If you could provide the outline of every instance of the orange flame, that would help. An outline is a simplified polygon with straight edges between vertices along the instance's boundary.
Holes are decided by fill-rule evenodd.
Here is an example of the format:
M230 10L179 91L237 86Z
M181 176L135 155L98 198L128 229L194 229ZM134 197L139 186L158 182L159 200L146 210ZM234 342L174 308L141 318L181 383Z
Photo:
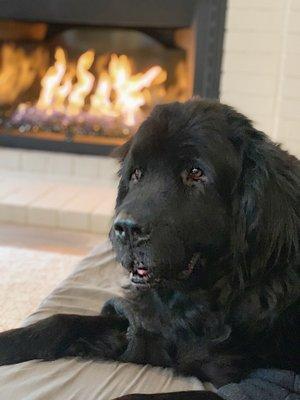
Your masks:
M90 107L89 112L94 115L100 115L117 117L118 115L114 109L113 104L110 99L111 94L112 90L112 84L110 76L107 72L102 72L99 77L99 78L95 92L91 97L90 102Z
M149 69L146 73L142 74L132 75L132 69L128 58L124 55L118 56L113 53L109 66L109 71L112 81L112 86L116 93L115 108L118 113L122 115L125 125L132 126L136 124L136 115L141 107L147 102L142 92L143 89L151 85L152 81L160 74L162 70L160 66L155 66Z
M12 104L18 97L18 96L28 89L33 83L35 79L42 71L45 65L45 60L47 60L47 53L42 48L38 47L35 51L28 55L22 48L17 48L13 45L9 44L4 44L1 49L0 55L1 57L0 80L0 104Z
M91 98L91 102L90 113L97 115L105 115L121 117L125 125L130 126L134 126L137 122L137 116L140 112L140 108L146 103L146 98L143 93L143 89L149 87L154 80L160 75L163 70L158 65L151 68L144 74L140 73L132 76L132 69L128 57L124 55L118 56L112 53L107 72L100 74L98 83L95 94ZM114 101L110 100L114 92Z
M65 110L65 102L72 89L72 81L75 75L75 69L73 68L69 68L69 70L65 75L63 81L60 86L56 88L54 98L53 105L53 109L57 111L64 112Z
M44 77L41 81L41 85L42 87L41 91L36 107L41 110L50 111L55 94L55 90L59 87L60 83L62 80L66 71L66 59L65 54L62 48L58 48L55 53L55 60L56 60L55 64L48 69Z
M92 73L88 71L92 65L94 60L94 51L90 50L80 56L77 66L76 72L77 80L78 80L68 98L68 103L67 114L77 114L82 111L85 103L85 99L92 89L95 79Z

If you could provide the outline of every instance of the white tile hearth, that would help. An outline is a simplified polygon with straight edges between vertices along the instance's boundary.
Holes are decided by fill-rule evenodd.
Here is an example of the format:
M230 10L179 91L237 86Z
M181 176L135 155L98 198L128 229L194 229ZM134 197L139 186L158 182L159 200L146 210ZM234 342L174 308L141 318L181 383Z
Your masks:
M23 150L15 150L0 148L0 221L37 226L58 228L98 233L107 233L112 218L116 194L117 180L117 171L118 167L116 161L107 157L85 156Z
M27 213L24 205L28 205L33 201L42 196L46 194L52 189L54 188L53 185L42 182L31 182L31 184L24 187L17 187L14 191L0 199L0 217L2 221L10 222L27 223ZM12 180L7 182L12 183Z

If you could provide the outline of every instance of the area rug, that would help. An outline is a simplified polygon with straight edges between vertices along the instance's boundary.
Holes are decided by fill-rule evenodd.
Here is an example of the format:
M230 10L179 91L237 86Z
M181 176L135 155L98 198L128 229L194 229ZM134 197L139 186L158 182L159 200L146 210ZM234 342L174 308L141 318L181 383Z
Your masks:
M0 331L18 327L25 318L35 310L43 299L72 271L76 263L83 257L72 255L67 255L43 251L32 250L12 247L4 247L0 246Z

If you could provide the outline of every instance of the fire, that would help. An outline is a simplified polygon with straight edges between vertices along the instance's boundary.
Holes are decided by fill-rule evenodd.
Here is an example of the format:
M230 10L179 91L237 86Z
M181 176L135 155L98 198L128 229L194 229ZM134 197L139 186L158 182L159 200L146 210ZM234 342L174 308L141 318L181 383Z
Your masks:
M83 109L85 103L85 99L92 90L95 79L92 73L88 71L92 65L94 60L94 51L90 50L81 55L78 61L76 72L77 82L74 86L68 98L67 114L77 114L84 110Z
M66 51L60 47L55 49L53 62L49 65L50 49L45 45L22 47L14 44L4 43L0 48L0 130L2 124L8 129L16 129L21 133L54 133L65 136L70 140L77 140L81 136L111 136L120 137L133 133L136 126L144 119L155 104L176 100L185 100L189 92L189 84L185 58L179 58L173 63L171 76L167 76L167 72L159 65L151 66L143 72L137 71L133 60L124 54L113 54L105 53L97 56L93 50L88 50L75 59L70 59ZM170 61L167 56L163 63L169 66ZM142 55L138 53L137 63L142 61Z
M112 90L112 85L110 77L107 72L101 72L98 83L95 92L91 97L90 102L90 107L89 112L93 115L99 115L99 113L106 116L117 117L118 113L114 109L113 104L110 98Z
M160 85L167 77L166 72L159 66L153 66L144 73L134 74L129 58L125 55L112 54L108 63L107 70L102 69L96 78L90 70L94 64L95 54L93 50L89 50L80 56L75 67L68 63L66 54L62 48L57 48L55 52L55 60L54 65L50 66L41 81L41 89L39 97L35 105L31 106L20 104L19 111L25 113L26 107L35 108L49 116L56 113L61 113L67 118L73 118L84 113L94 118L116 118L122 121L123 125L130 127L135 126L141 117L141 109L149 100L149 94L146 90L157 81Z
M12 104L18 97L18 96L28 89L33 83L36 77L44 71L45 64L45 60L47 60L47 54L43 49L39 47L31 54L27 55L22 48L17 48L13 45L9 44L4 44L1 49L0 89L0 104Z
M125 125L132 126L136 124L136 114L140 108L142 106L146 103L146 99L142 92L142 89L149 87L156 77L162 72L162 68L158 66L155 66L149 69L146 73L133 75L130 63L128 59L125 55L118 56L113 53L109 66L109 75L112 81L112 87L115 91L116 95L115 108L117 112L123 115Z
M71 65L68 72L66 72L65 77L64 75L63 81L57 89L56 89L54 98L53 103L54 101L53 106L54 110L58 111L63 113L65 109L65 102L72 89L72 81L75 75L75 70Z
M66 60L64 51L60 48L57 48L55 55L55 64L48 69L44 77L41 82L42 89L38 100L36 106L36 108L47 111L51 111L51 107L54 99L56 90L59 88L60 83L64 76L66 71Z

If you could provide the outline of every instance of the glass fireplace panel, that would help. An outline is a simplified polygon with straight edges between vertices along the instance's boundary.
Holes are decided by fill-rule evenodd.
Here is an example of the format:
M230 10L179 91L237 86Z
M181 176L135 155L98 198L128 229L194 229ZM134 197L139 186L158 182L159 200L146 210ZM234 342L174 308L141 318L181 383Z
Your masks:
M88 27L67 27L52 25L10 22L10 30L15 33L12 40L1 33L7 30L0 23L0 34L2 39L0 46L0 135L46 140L51 141L96 144L106 143L119 144L132 134L156 104L177 100L185 100L189 94L189 87L185 53L182 49L165 45L142 32L128 29L107 29Z

